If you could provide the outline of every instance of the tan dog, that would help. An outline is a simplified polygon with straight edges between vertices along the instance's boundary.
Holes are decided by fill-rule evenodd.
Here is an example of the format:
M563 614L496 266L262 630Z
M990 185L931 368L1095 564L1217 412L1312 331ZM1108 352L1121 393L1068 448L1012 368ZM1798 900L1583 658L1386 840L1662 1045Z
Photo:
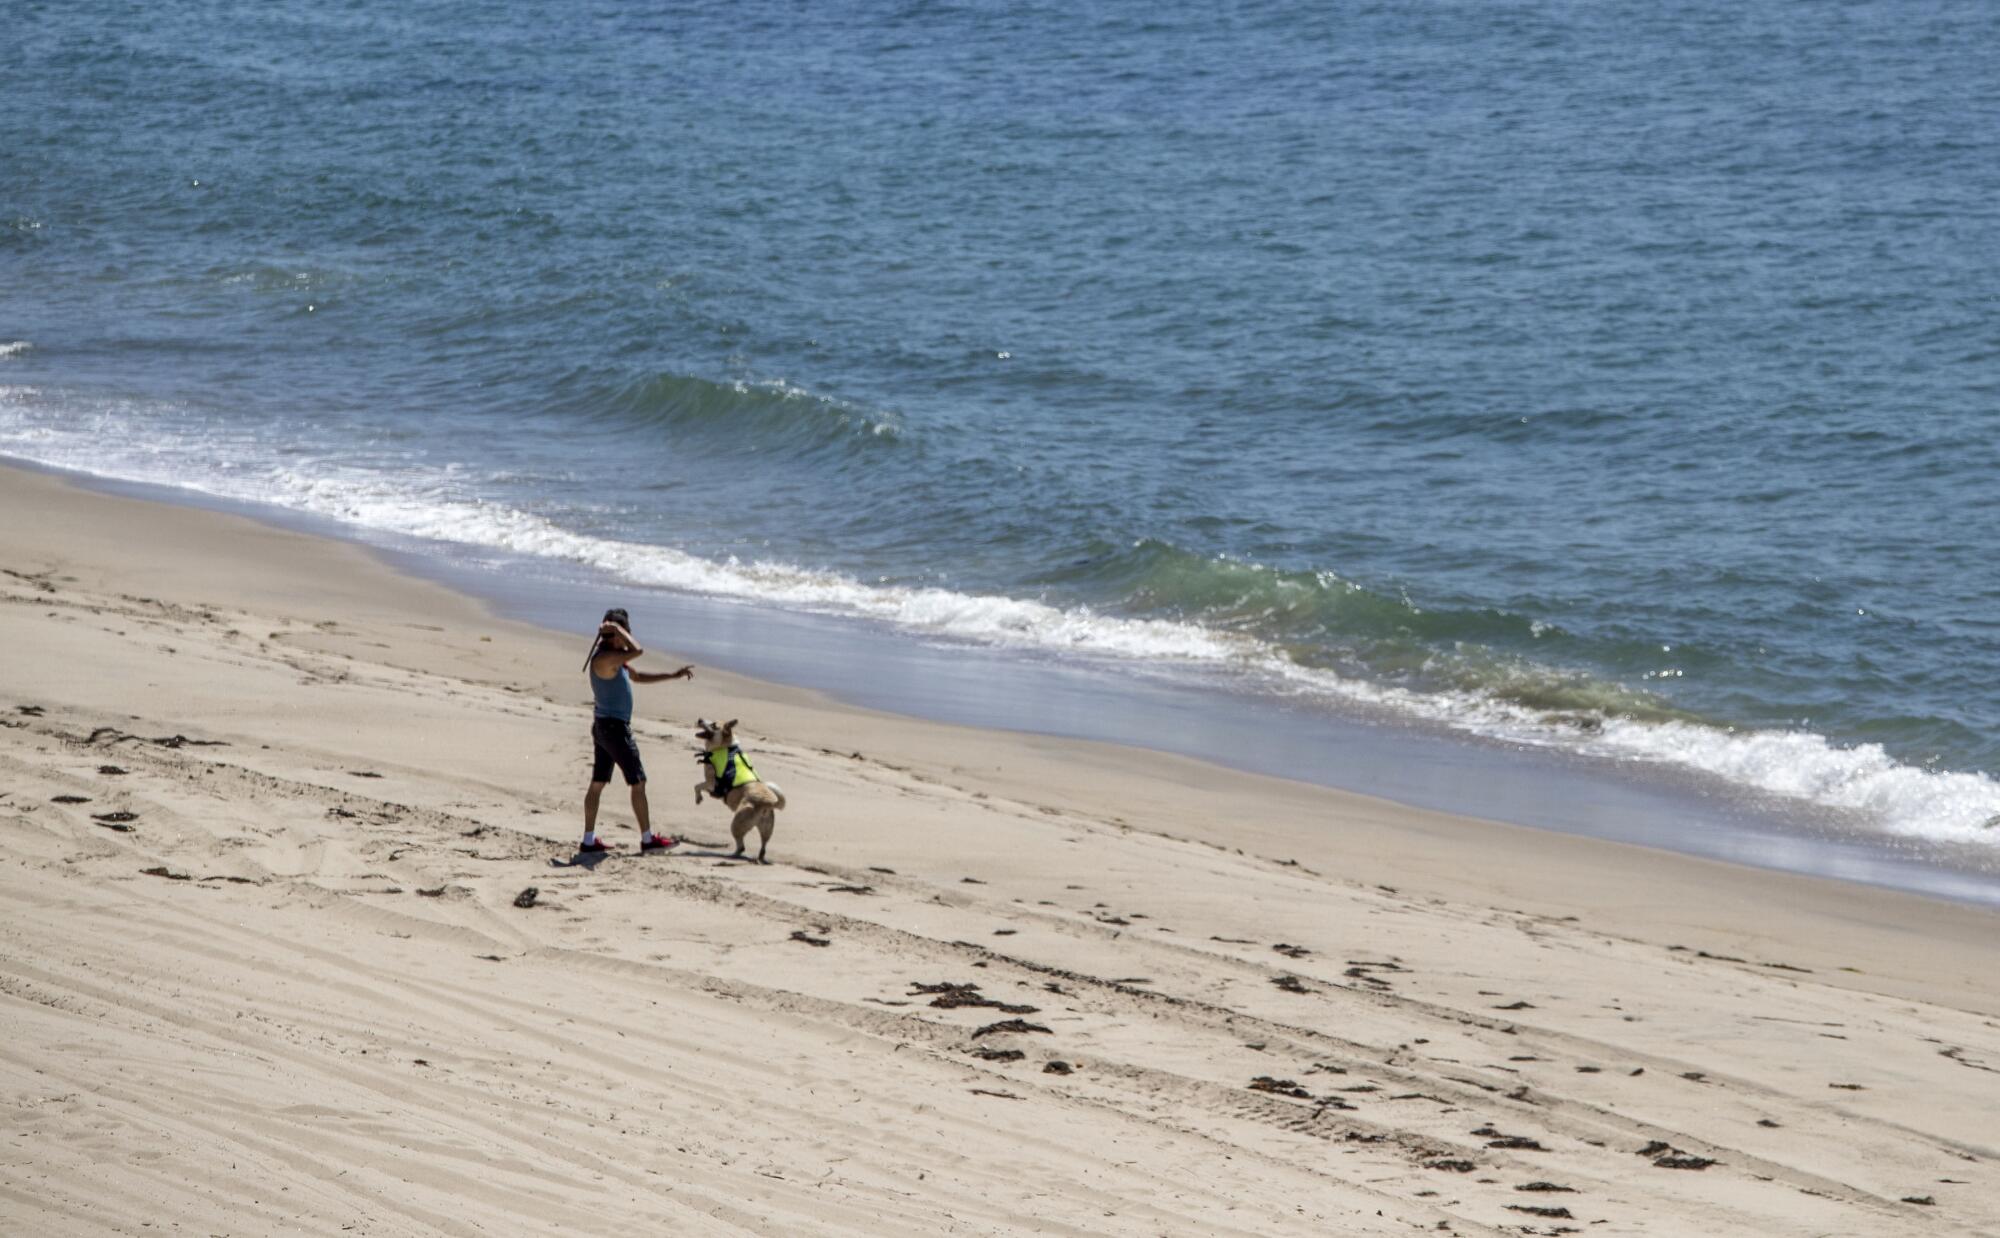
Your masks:
M760 836L759 864L768 864L765 853L775 826L776 811L787 806L781 789L759 777L734 739L735 719L718 723L698 719L696 735L704 743L704 752L697 757L702 767L703 781L696 787L695 798L698 806L706 794L720 799L735 812L731 827L736 846L733 857L744 857L748 831L755 826Z

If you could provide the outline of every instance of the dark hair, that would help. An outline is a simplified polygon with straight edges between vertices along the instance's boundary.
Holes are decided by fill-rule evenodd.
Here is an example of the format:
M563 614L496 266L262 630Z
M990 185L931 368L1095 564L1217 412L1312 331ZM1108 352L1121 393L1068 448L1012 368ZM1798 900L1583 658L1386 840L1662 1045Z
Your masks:
M624 608L614 607L606 610L600 623L607 622L614 622L629 632L630 623L628 612ZM590 668L603 644L604 638L601 632L595 636L584 665L586 671Z

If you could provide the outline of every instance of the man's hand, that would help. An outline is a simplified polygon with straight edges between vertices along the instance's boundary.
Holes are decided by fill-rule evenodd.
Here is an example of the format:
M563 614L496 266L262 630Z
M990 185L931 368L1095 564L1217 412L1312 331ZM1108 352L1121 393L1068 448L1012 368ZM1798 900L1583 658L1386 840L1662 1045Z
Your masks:
M693 667L690 665L685 665L671 674L668 678L681 679L691 679L693 675Z

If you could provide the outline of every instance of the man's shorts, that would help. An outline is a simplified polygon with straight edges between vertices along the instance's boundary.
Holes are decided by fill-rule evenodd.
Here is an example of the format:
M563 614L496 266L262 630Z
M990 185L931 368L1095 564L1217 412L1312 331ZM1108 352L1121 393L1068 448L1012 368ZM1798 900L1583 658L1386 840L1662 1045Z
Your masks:
M609 781L613 764L617 766L629 786L646 782L646 775L628 722L612 718L598 717L593 722L592 735L595 746L592 783L604 783Z

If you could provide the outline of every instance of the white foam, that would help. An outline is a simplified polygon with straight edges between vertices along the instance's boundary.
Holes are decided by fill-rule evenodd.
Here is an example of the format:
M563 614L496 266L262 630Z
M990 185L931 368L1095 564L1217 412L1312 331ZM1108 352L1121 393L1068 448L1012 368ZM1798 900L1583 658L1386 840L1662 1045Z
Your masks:
M23 340L19 340L0 344L0 358L7 358L16 356L26 352L33 347L31 342Z
M862 582L846 574L768 561L712 560L667 547L582 535L529 512L468 495L458 467L387 472L327 461L277 463L248 440L221 445L206 436L139 440L131 409L106 405L88 414L50 413L34 388L0 386L0 452L75 471L172 486L226 498L270 503L375 530L588 565L633 583L884 622L929 637L1099 660L1147 673L1196 667L1268 691L1330 699L1510 742L1565 749L1692 772L1765 793L1861 815L1884 829L1907 836L2000 844L2000 830L1983 827L2000 812L2000 782L1978 773L1932 772L1898 762L1874 743L1844 747L1810 732L1734 731L1686 723L1608 719L1592 730L1557 722L1538 711L1477 693L1410 690L1301 666L1264 641L1191 623L1121 617L1024 598Z

